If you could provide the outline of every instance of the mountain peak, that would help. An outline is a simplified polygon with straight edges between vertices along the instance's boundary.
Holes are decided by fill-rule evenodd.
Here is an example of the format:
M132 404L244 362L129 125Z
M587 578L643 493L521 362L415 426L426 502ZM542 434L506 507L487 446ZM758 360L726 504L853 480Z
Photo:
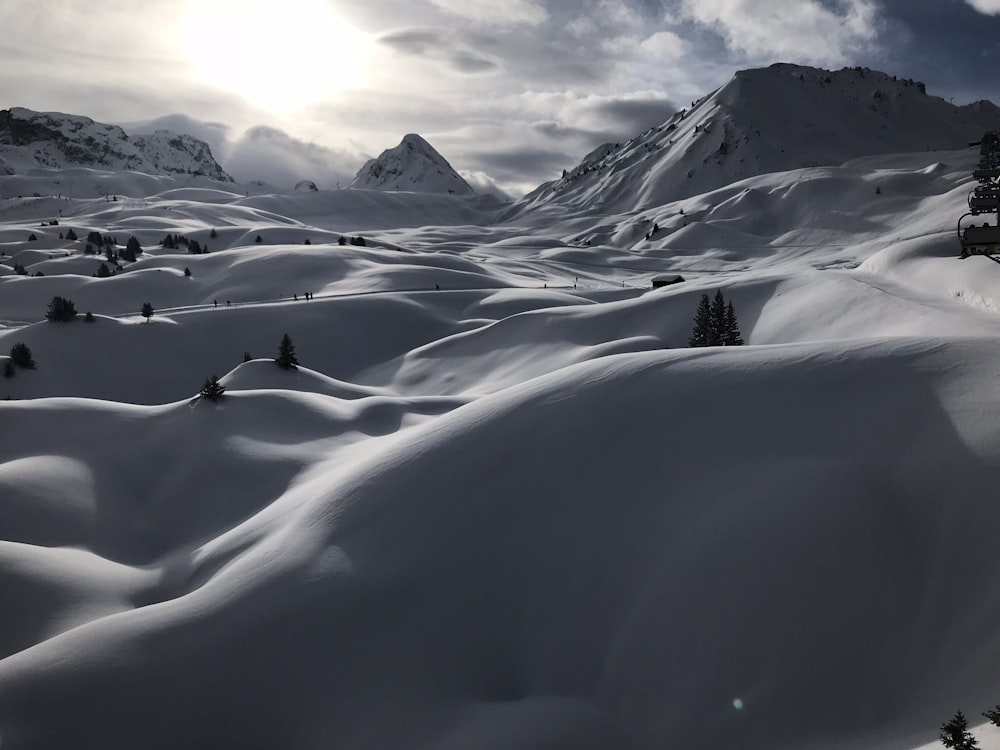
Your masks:
M6 164L8 171L17 172L35 168L87 167L115 171L123 170L165 175L180 174L201 175L217 180L231 182L231 178L214 159L207 144L193 136L161 130L131 139L121 127L97 122L88 117L57 112L38 112L20 107L13 107L7 110L0 110L0 161Z
M472 195L476 192L427 141L417 133L406 134L397 147L383 151L378 158L370 160L360 169L350 188L388 191L402 191L432 193L448 193L460 195Z

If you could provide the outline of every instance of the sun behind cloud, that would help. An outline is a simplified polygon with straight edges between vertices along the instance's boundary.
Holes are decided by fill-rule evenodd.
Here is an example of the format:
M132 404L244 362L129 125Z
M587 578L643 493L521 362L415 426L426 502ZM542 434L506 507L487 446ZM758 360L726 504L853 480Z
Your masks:
M253 105L270 112L287 113L327 99L336 92L356 88L365 83L372 46L370 38L340 17L327 0L188 0L179 44L187 53L196 75L201 82L241 96Z

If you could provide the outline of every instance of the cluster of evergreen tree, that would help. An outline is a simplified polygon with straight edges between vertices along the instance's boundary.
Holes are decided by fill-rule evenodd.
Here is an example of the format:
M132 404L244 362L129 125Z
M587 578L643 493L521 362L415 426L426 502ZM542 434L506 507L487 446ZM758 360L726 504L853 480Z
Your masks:
M218 376L214 374L211 377L206 379L199 393L200 397L213 402L222 401L226 388L220 384Z
M960 709L950 720L941 726L940 740L944 747L953 750L978 750L979 746L977 741L968 729L968 721ZM1000 704L992 709L983 712L982 716L990 721L994 726L1000 727Z
M207 254L209 250L207 243L203 245L196 240L190 240L185 236L177 234L167 234L161 242L161 247L168 249L178 249L182 247L186 248L190 254ZM211 236L214 237L218 235L213 228Z
M348 238L341 236L338 240L338 244L342 246L349 244L355 246L367 247L367 244L363 236L352 237Z
M49 302L45 318L51 322L68 322L73 320L77 314L74 303L68 299L60 296L56 296Z
M127 242L125 248L119 254L122 259L131 262L135 262L138 255L142 253L141 245L135 236L131 236Z
M180 235L175 235L167 234L161 242L161 247L168 249L178 249L183 244L186 248L188 245L188 239Z
M726 302L721 290L717 290L714 300L710 300L707 294L702 294L694 320L694 325L688 346L695 347L720 346L739 346L745 343L741 335L736 315L732 302Z

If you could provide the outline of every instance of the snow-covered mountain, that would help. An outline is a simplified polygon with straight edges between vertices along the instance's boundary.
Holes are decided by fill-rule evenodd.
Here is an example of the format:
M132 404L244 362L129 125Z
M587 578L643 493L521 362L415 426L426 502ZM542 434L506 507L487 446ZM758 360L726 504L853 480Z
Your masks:
M398 146L384 151L375 159L370 160L360 169L350 188L389 191L405 191L429 193L446 193L460 195L472 195L476 192L425 139L415 134L407 134Z
M73 167L88 167L113 171L134 171L157 175L199 175L231 183L231 178L213 158L210 147L204 142L189 135L160 130L150 134L130 138L121 127L97 122L87 117L53 112L39 112L17 107L0 111L0 173L11 175L37 168L62 169Z
M551 205L580 210L638 210L710 191L751 176L805 167L839 165L851 159L878 154L960 149L986 131L1000 129L1000 108L985 100L961 107L927 94L922 83L863 68L846 68L837 72L788 64L776 64L766 68L741 71L719 89L628 142L604 144L586 156L580 164L557 180L541 185L512 208L511 215Z

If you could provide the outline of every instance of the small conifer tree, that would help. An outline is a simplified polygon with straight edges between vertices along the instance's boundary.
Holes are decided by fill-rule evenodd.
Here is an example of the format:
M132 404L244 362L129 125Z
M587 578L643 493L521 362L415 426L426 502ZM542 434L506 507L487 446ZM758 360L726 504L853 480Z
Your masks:
M722 329L722 345L727 346L741 346L745 343L741 335L733 304L730 300L726 306Z
M942 725L941 729L940 740L945 747L954 750L977 750L979 744L968 730L968 723L961 710L958 710L950 721Z
M248 362L252 361L252 357L249 351L245 351L243 355L243 362Z
M711 304L707 294L702 294L699 303L694 320L694 327L689 342L689 347L705 347L715 345L712 343L713 331L711 308Z
M294 345L287 333L285 333L279 346L279 356L274 360L277 365L283 369L295 369L299 363L295 355Z
M35 369L36 365L31 352L28 346L22 342L16 342L12 347L10 351L10 359L8 360L12 365L24 369Z
M28 239L29 242L37 241L37 237L34 233L30 233Z
M260 234L256 235L254 242L257 244L263 243L262 242L262 238Z
M70 227L65 234L65 239L72 241L77 241L78 237L74 230Z
M209 236L211 239L215 239L219 236L215 228L212 228Z
M226 388L220 384L218 376L213 374L211 377L206 379L199 393L200 397L213 402L222 401Z
M87 311L84 317L84 322L87 323L91 323L95 322L95 319L93 315L90 311Z
M711 338L713 343L709 345L722 345L725 322L726 310L726 303L721 290L717 290L711 305L711 329L712 333Z
M983 712L982 716L990 721L994 725L1000 727L1000 705Z
M192 274L190 268L186 267L184 269L184 276L187 277L191 277Z
M5 378L9 378L14 376L16 374L16 370L12 360L7 359L4 364L3 374Z
M150 302L144 302L141 309L141 315L145 318L148 324L150 318L153 316L154 312L153 308Z

